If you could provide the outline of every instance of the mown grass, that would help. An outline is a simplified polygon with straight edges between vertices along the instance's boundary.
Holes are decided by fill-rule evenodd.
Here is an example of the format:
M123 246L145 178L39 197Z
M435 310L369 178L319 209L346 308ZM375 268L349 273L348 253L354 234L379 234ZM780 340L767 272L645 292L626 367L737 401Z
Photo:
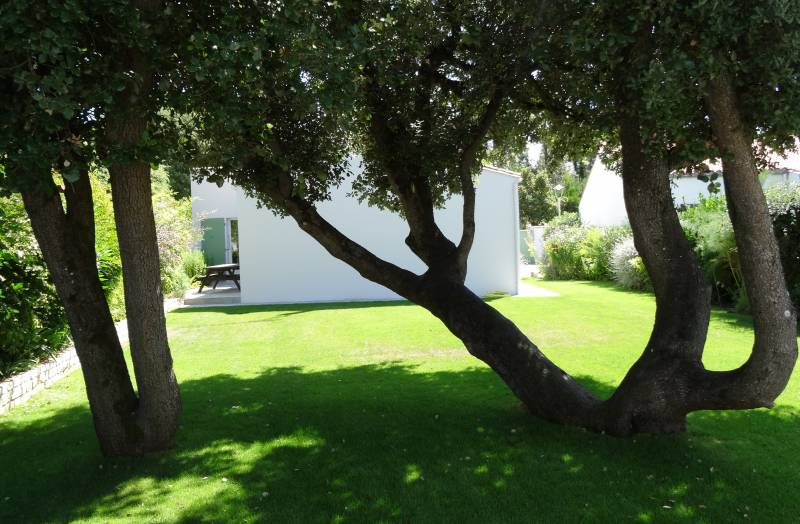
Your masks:
M183 309L167 315L171 341L184 401L183 424L177 448L171 453L139 459L103 459L97 451L79 372L0 419L0 522L737 522L797 522L800 508L800 394L797 373L773 410L692 414L687 434L617 439L542 422L528 416L498 378L461 348L457 340L425 311L404 303ZM536 283L562 294L556 298L501 298L491 304L516 321L551 358L601 395L607 396L645 345L655 309L649 294L624 292L603 284L572 282ZM749 318L715 311L706 356L707 366L721 370L744 362L753 339Z

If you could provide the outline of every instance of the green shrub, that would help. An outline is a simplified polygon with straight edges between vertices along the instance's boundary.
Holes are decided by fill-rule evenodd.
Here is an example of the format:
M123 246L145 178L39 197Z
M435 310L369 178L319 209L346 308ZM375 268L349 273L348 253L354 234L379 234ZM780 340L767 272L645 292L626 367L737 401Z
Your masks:
M186 250L182 257L182 267L185 274L190 281L205 274L206 267L206 263L203 252L198 250Z
M48 280L49 276L35 242L19 197L0 198L0 221L4 225L0 231L0 377L23 371L48 356L64 348L69 340L65 315L55 290Z
M688 208L680 213L682 225L694 248L696 254L714 289L716 302L725 305L734 306L736 310L745 312L749 310L733 229L728 216L726 203L724 197L713 197L702 200L695 206ZM800 185L793 183L775 185L765 190L766 197L789 291L795 305L800 304Z
M202 252L195 250L185 250L181 255L180 263L165 267L162 271L162 286L165 296L182 297L191 286L195 278L205 275L206 263Z
M728 305L743 304L742 297L744 290L739 258L732 226L727 213L727 206L723 196L704 198L696 205L688 208L679 214L684 231L693 247L696 256L713 290L715 302Z
M161 271L162 289L166 296L182 296L191 285L190 277L186 273L184 263L184 256L191 246L200 239L200 231L192 224L191 215L191 198L176 199L169 182L169 176L164 169L153 170L153 205Z
M629 236L619 241L614 247L611 256L610 262L613 279L619 286L629 289L640 290L650 288L650 281L643 262L636 249L632 237Z
M95 245L98 273L111 314L115 321L125 318L124 292L122 278L122 268L118 241L117 237L111 192L107 174L103 171L96 171L91 174L95 223Z
M775 234L781 255L781 260L790 294L795 305L800 305L800 184L793 183L773 186L765 191Z
M172 297L182 297L191 286L190 278L189 279L181 266L178 265L174 266L169 266L163 269L161 275L162 289L165 296Z
M587 261L588 279L595 280L611 280L613 276L611 265L611 259L613 250L616 244L625 238L630 236L631 232L629 226L620 226L618 227L591 227L587 229L587 232L582 250L584 259Z
M547 259L544 269L544 278L553 279L610 280L612 276L610 260L614 245L631 232L629 227L585 227L575 223L577 214L571 214L567 216L563 215L549 224L545 231L545 248Z
M552 233L560 228L577 226L581 226L580 215L576 212L565 212L560 215L555 217L546 224L545 223L544 236L545 240Z
M586 229L579 226L561 226L550 230L545 239L545 248L547 259L544 269L544 277L548 279L560 280L579 279L585 279L588 272L584 260L582 247L586 237Z

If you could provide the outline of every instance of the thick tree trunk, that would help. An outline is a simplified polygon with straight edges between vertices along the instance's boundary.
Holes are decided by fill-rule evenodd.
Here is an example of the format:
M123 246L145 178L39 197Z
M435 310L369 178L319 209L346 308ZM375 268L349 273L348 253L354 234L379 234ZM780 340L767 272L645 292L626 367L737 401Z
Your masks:
M671 193L668 165L662 157L646 153L637 114L633 111L621 122L620 134L623 156L622 175L626 207L636 246L650 277L656 298L656 312L654 326L644 352L627 374L614 394L605 405L610 432L623 435L638 432L656 433L682 431L685 426L685 416L690 411L689 400L696 381L703 371L701 360L709 323L711 291L680 224Z
M343 235L317 213L314 207L293 196L287 181L283 192L265 185L259 189L280 203L300 226L332 254L358 270L364 277L381 284L427 309L442 321L448 329L464 343L468 351L494 369L532 414L553 422L584 427L617 435L626 435L637 432L674 432L684 427L689 376L697 373L709 315L709 289L695 263L689 246L681 230L672 202L669 183L663 163L640 164L642 157L637 134L636 151L640 152L629 163L629 199L641 199L632 209L635 224L649 227L638 234L645 257L658 259L666 250L668 258L651 263L659 292L657 321L648 349L623 382L622 389L607 402L601 402L551 361L509 320L466 288L459 273L431 269L420 277L379 259ZM663 275L671 267L675 267L675 276Z
M721 406L748 407L771 406L774 400L785 388L797 359L797 318L786 285L778 248L763 191L760 184L752 147L754 138L744 125L731 78L724 73L709 81L707 101L715 140L722 157L725 191L741 262L745 286L753 317L755 336L754 348L748 361L740 369L726 373L714 373L709 375L707 388L710 394L697 401L706 408Z
M145 434L145 451L153 451L167 449L173 446L179 423L181 407L179 389L173 369L166 329L160 275L159 257L152 203L149 164L112 165L110 169L113 203L122 264L130 348L140 401L137 415Z
M96 432L102 452L107 456L140 454L143 435L135 420L138 401L134 392L112 318L97 273L91 188L88 176L83 175L76 183L66 185L66 195L68 210L65 215L60 196L53 185L49 190L27 190L23 192L23 199L33 230L58 293L64 305L77 354L80 361Z
M107 139L116 156L109 166L115 220L123 269L123 278L130 347L140 402L137 416L145 435L145 451L158 451L173 447L179 424L181 403L178 385L173 369L166 329L160 275L160 265L152 201L150 164L144 159L137 158L137 150L142 144L147 126L147 111L153 111L147 104L154 77L148 60L140 51L132 49L124 58L122 66L132 73L130 81L117 98L113 109L108 116L109 128ZM131 7L144 16L152 16L160 4L159 0L134 0Z
M463 342L469 353L486 363L498 374L532 414L549 421L565 424L598 428L603 422L598 418L600 402L568 374L546 358L536 346L509 320L471 291L461 281L450 279L443 275L426 274L415 290L408 294L408 298L425 308L442 321L449 330Z

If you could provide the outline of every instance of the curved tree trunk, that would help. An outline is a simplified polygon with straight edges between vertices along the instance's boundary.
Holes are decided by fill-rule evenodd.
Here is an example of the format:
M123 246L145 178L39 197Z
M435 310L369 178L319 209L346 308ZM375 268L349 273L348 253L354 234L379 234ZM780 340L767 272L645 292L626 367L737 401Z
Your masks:
M741 368L730 372L713 373L708 376L707 394L697 400L697 404L707 409L722 407L770 407L787 384L797 359L797 317L786 286L778 248L763 191L760 184L752 148L753 137L743 123L732 81L728 75L721 74L709 82L706 102L711 118L715 141L722 157L724 182L729 212L741 261L746 290L753 316L755 341L750 358Z
M254 170L265 170L263 180L279 180L279 184L261 183L257 190L273 199L331 254L357 270L362 276L385 286L433 313L464 344L469 352L489 365L534 415L555 422L574 425L621 436L642 432L658 433L683 431L688 412L708 408L731 409L769 405L785 385L797 354L794 339L794 313L785 291L774 241L763 201L752 197L761 193L754 176L737 178L728 190L734 225L742 254L751 259L744 271L756 318L757 341L751 360L741 369L723 373L706 371L701 361L710 317L711 290L682 229L671 194L668 165L664 156L648 153L635 100L622 100L619 106L627 109L620 122L625 202L637 246L652 281L656 297L656 318L646 349L608 400L600 401L551 361L511 322L465 287L466 259L471 242L462 241L458 247L442 235L433 218L432 203L425 180L408 175L405 171L387 175L400 201L410 228L408 244L429 269L421 277L384 261L345 236L318 214L315 207L292 191L291 176L276 166L253 164ZM391 147L394 138L379 126L375 131L384 147ZM464 209L465 232L473 217L471 204ZM462 189L470 197L471 179L462 177ZM759 253L769 253L765 261L758 261ZM749 148L737 147L737 153L749 153Z
M418 286L407 297L439 318L450 331L463 342L469 353L487 364L497 373L532 414L549 421L566 424L601 429L602 422L599 418L600 401L568 374L545 357L534 343L511 321L467 288L462 282L449 279L442 275L426 274Z
M656 433L682 431L685 426L685 416L690 411L689 398L703 369L701 360L709 323L711 290L680 224L671 192L667 160L646 152L636 111L632 110L621 123L620 134L623 156L622 175L626 208L633 233L635 244L650 277L656 299L656 312L653 330L644 351L605 406L610 432L623 435L638 432Z
M42 190L26 190L21 194L36 238L58 293L64 305L77 354L80 361L95 429L102 452L108 456L137 454L141 452L142 435L135 418L138 401L133 389L121 347L97 272L91 187L88 176L82 175L78 181L66 186L67 213L63 208L61 198L53 184L49 192Z

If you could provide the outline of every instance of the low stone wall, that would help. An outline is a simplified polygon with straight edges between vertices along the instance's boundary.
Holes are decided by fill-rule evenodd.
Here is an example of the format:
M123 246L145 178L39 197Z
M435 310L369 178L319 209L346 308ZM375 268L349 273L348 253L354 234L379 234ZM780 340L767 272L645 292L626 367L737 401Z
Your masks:
M20 405L36 392L51 385L81 366L74 348L70 347L53 358L46 360L27 372L14 376L0 383L0 414L6 413L16 406ZM115 324L117 334L120 340L126 343L128 339L127 323L124 318ZM182 306L182 300L175 298L165 299L164 308L165 314Z
M70 347L53 358L46 360L30 370L0 382L0 414L8 412L12 408L26 401L31 395L40 390L51 385L81 366L74 348Z

